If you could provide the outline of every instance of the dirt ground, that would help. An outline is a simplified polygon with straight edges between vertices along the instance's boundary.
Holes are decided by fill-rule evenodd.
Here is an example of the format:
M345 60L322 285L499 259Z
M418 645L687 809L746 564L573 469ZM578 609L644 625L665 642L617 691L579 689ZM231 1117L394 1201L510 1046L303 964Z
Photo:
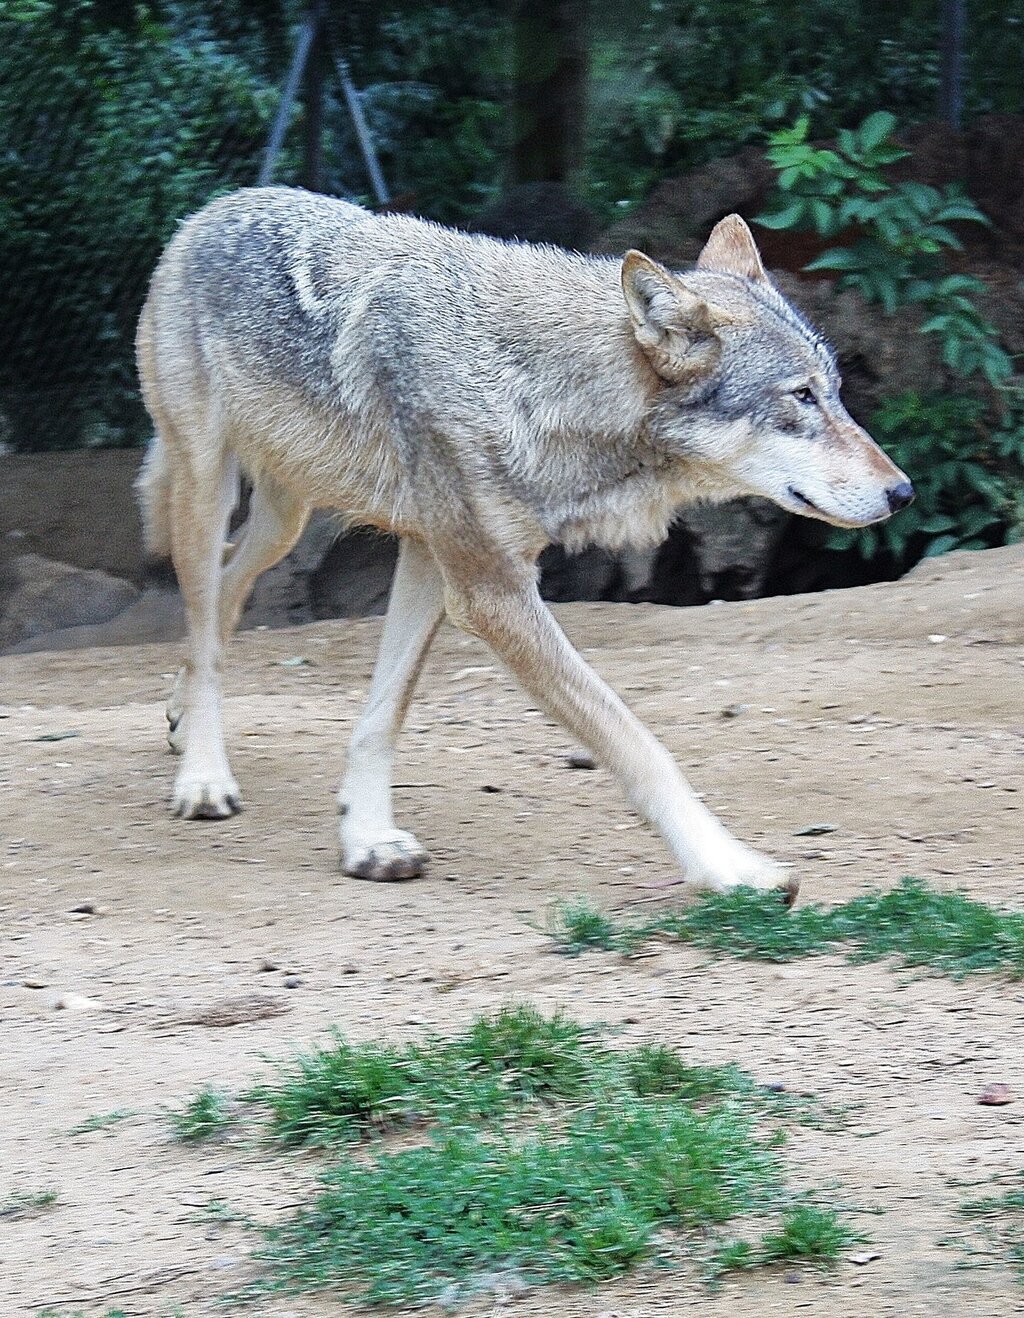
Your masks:
M796 1268L743 1275L712 1295L688 1272L644 1271L594 1291L555 1289L484 1299L465 1312L543 1318L651 1318L699 1309L703 1315L1004 1315L1024 1312L1024 1287L995 1255L965 1255L957 1206L1024 1168L1024 985L985 977L964 982L830 957L773 967L667 944L629 962L607 954L560 959L536 927L555 900L586 892L607 909L635 912L682 895L645 886L674 876L666 849L628 810L607 774L566 768L567 735L533 710L478 643L447 629L438 642L401 748L399 816L433 851L429 876L406 885L369 885L338 873L332 798L348 731L364 697L379 619L242 635L231 647L226 721L248 810L229 823L181 823L165 810L174 764L163 745L163 698L178 656L169 645L0 659L0 1004L0 1198L54 1189L57 1203L32 1218L0 1218L0 1313L14 1317L52 1306L62 1313L209 1316L254 1272L251 1235L201 1213L212 1199L269 1222L315 1185L315 1164L269 1154L241 1138L195 1150L173 1142L165 1113L207 1082L236 1090L336 1024L357 1039L462 1027L474 1013L516 1000L615 1025L623 1042L666 1041L697 1063L732 1063L848 1111L834 1129L795 1127L785 1156L796 1188L820 1187L870 1239L870 1262L843 1261L831 1275ZM688 610L577 604L558 611L573 640L675 752L700 791L740 835L800 870L804 900L836 901L909 874L1019 909L1024 833L1024 553L1020 548L943 559L890 586ZM325 1318L354 1312L327 1295L262 1301L255 1311L270 1318ZM1007 1083L1019 1101L1000 1108L976 1103L991 1082ZM119 1109L134 1114L101 1130L71 1133L86 1118ZM797 830L824 822L836 831L800 837Z

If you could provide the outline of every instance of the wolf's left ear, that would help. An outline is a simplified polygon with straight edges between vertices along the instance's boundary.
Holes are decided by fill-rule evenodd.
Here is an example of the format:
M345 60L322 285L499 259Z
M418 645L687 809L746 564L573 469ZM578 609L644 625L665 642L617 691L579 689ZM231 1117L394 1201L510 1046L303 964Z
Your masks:
M733 319L690 289L684 281L639 251L631 250L624 257L621 271L622 287L637 342L658 375L674 383L690 383L711 375L720 362L722 347L717 331Z
M696 269L729 274L757 281L767 281L768 277L752 234L745 221L737 214L730 214L721 220L714 228L696 263Z

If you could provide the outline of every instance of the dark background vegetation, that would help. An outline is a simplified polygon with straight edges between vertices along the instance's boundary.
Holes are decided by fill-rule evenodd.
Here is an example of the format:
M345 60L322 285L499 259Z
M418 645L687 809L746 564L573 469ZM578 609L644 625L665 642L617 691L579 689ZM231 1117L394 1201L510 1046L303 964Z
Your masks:
M273 176L372 204L374 199L329 56L333 48L350 64L394 205L444 222L589 247L664 182L747 148L763 153L804 115L807 142L832 142L882 109L895 115L902 133L944 115L969 127L981 117L1024 112L1024 2L977 0L966 6L931 0L521 0L503 5L471 0L330 0L321 6L323 25ZM18 451L136 445L148 432L136 389L130 341L149 274L177 221L216 193L255 182L306 5L294 0L9 0L0 9L0 440ZM901 567L929 547L1000 543L1019 534L1024 518L1018 467L1022 452L1012 363L982 317L981 338L1004 354L1003 365L973 366L942 332L935 350L961 356L941 397L883 399L890 439L924 445L915 460L928 466L935 451L949 464L931 505L924 505L903 543L861 542L861 552ZM906 232L915 243L898 300L935 312L934 289L943 273L920 242L925 214L897 233L874 265L906 257ZM956 506L960 487L993 513L962 527ZM817 236L842 244L847 224L838 210ZM827 277L857 287L841 256ZM952 41L959 15L963 22L960 79ZM815 229L811 211L788 227ZM963 464L981 472L972 494Z

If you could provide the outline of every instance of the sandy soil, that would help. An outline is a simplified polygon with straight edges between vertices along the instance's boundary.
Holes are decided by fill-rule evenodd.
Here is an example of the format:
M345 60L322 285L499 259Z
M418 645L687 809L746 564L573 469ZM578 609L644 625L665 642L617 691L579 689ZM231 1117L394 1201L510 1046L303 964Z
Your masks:
M374 886L338 874L332 798L346 737L366 687L379 620L245 634L231 648L226 717L248 811L226 824L180 823L165 810L174 764L163 748L162 699L177 656L169 646L0 659L0 895L2 994L0 1198L53 1188L57 1204L32 1219L0 1218L0 1314L33 1316L46 1305L67 1313L205 1316L252 1274L251 1237L200 1212L214 1198L266 1222L293 1206L316 1168L255 1149L243 1138L200 1151L173 1143L164 1113L207 1082L238 1088L336 1023L357 1039L462 1026L473 1013L516 999L620 1026L623 1041L666 1040L697 1062L730 1062L849 1111L837 1129L795 1128L787 1155L796 1187L825 1187L870 1237L870 1263L843 1262L831 1276L795 1269L739 1278L711 1296L687 1272L642 1273L596 1291L549 1290L468 1310L550 1318L648 1318L667 1314L1000 1315L1024 1312L1024 1287L995 1259L965 1271L956 1205L1024 1167L1024 986L1002 980L950 980L831 958L771 967L667 945L640 959L556 957L536 928L551 902L584 891L612 910L681 897L644 887L674 874L664 846L630 814L606 773L567 769L568 737L527 704L478 643L446 630L433 657L402 748L400 813L435 855L429 877L406 885ZM574 605L559 611L569 634L675 752L698 787L740 835L801 870L804 899L832 901L912 875L1019 908L1024 790L1024 554L1019 549L950 557L897 583L832 594L676 611L646 606ZM275 1318L352 1314L329 1296L262 1302L257 1311ZM1007 1107L978 1106L982 1088L998 1080L1020 1097ZM135 1115L93 1133L71 1133L87 1117L120 1109ZM796 835L816 822L836 825L820 838Z

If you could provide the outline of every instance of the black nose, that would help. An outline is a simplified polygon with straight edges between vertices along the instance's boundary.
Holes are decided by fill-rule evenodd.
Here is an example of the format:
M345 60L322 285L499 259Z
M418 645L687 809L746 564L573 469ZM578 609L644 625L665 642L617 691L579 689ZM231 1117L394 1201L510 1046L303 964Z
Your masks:
M891 513L895 513L906 507L914 501L915 493L912 484L907 480L887 490L886 495L889 508Z

